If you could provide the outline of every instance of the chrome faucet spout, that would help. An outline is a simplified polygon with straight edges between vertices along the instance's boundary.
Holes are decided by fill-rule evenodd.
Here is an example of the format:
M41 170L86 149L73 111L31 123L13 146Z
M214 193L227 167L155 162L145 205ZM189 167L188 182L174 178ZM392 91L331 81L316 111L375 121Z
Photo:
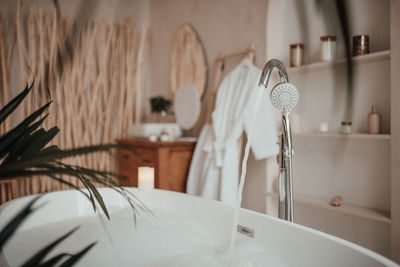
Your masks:
M276 67L278 71L281 79L281 82L289 82L288 76L284 65L281 61L274 59L272 59L266 63L263 69L259 82L259 86L262 85L266 88L267 88L270 76L272 72Z
M294 218L293 195L292 159L293 153L290 120L290 110L297 104L299 97L296 87L289 83L288 76L284 65L280 60L272 59L265 64L259 82L259 86L262 85L267 88L270 76L275 67L278 70L281 82L271 90L271 99L272 105L282 113L282 122L280 140L278 162L280 166L279 185L279 207L278 205L279 218L282 219L293 222Z

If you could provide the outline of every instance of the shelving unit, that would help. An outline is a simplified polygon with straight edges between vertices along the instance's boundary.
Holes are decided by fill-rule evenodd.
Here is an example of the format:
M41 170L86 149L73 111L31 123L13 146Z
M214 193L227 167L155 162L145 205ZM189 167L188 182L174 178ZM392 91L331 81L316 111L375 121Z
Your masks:
M391 224L390 213L386 212L350 204L345 202L340 206L335 207L330 205L327 199L318 198L300 194L294 194L294 205L299 204L316 207L317 208L339 213L363 218L387 224ZM278 195L276 192L270 192L266 195L277 199Z
M346 91L346 60L342 59L332 62L321 62L288 69L290 81L298 87L300 94L299 108L295 111L299 114L303 132L293 134L293 141L295 153L294 162L294 171L298 178L294 178L294 193L300 196L309 196L303 199L316 206L323 199L336 195L340 195L346 200L347 206L342 210L364 214L371 214L355 207L363 207L372 210L390 211L390 147L391 143L390 126L390 75L390 50L386 50L352 58L354 65L354 74L353 101L351 105L352 112L351 116L353 133L349 135L340 134L340 122L344 120L346 105L349 95ZM367 134L367 116L373 104L377 105L383 121L383 134L377 135ZM317 133L318 126L323 120L329 124L330 133ZM327 213L336 210L323 209Z
M364 207L353 205L347 203L343 203L340 207L334 207L330 205L328 200L324 199L321 199L304 195L298 195L293 196L296 203L297 202L316 207L326 209L333 212L337 212L359 217L363 217L364 218L381 222L389 224L391 223L390 214L384 211L380 211Z
M293 67L287 68L287 71L289 75L294 73L297 72L308 72L313 71L326 70L334 68L346 64L346 59L344 58L331 62L320 62L304 65L297 67ZM361 55L356 57L352 57L352 61L355 65L367 63L381 60L390 59L390 50L384 50L386 51L381 51L372 53L365 55Z
M309 132L307 133L293 133L293 138L331 138L352 139L356 139L377 140L385 140L390 141L391 137L391 135L387 134L378 134L380 135L374 134L356 133L348 134L344 134L332 132L325 133Z
M302 122L305 122L302 128L303 132L316 132L321 122L328 122L330 131L335 132L339 131L341 121L347 119L345 112L349 112L347 104L350 94L347 90L346 75L346 62L343 58L334 62L321 62L288 69L289 79L298 88L300 96L300 101L294 112L300 114ZM390 70L390 50L377 52L366 55L354 57L352 101L351 104L351 116L353 133L367 133L367 116L371 109L371 105L376 105L382 117L382 132L390 135L390 79L389 74Z
M371 54L353 57L353 86L349 92L347 76L346 59L341 58L332 62L320 62L320 36L328 34L340 35L334 32L327 33L326 20L312 1L306 3L303 7L307 12L306 20L300 16L294 1L270 0L267 21L267 57L280 59L288 67L290 60L289 46L293 43L304 43L304 60L311 63L297 67L287 68L289 79L298 89L300 96L299 102L293 112L297 113L301 132L293 134L294 157L293 164L294 199L297 206L297 223L344 238L385 255L390 255L390 230L393 225L389 214L393 209L391 174L391 148L396 137L391 135L392 110L396 110L390 73L392 66L391 58L395 61L395 47L390 51L393 28L390 24L391 1L349 1L350 18L353 23L350 32L351 36L366 32L371 38ZM367 135L368 128L367 118L372 105L376 105L382 117L382 135ZM276 191L278 170L271 161L268 165L267 191ZM339 134L341 123L345 120L352 120L353 135ZM335 195L343 196L344 204L340 207L331 207L327 201ZM267 195L267 208L275 214L276 198ZM318 133L319 125L325 121L329 126L329 133ZM344 50L338 46L337 53L343 58ZM280 16L284 9L286 17ZM307 36L303 30L307 27ZM283 34L281 29L287 29ZM299 21L306 21L302 25Z

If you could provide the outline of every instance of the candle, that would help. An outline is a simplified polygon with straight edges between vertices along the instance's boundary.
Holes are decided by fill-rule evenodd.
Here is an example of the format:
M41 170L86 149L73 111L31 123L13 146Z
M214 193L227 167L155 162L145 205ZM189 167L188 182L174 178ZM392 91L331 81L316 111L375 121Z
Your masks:
M138 170L138 188L142 190L147 189L154 189L154 168L150 167L139 167Z

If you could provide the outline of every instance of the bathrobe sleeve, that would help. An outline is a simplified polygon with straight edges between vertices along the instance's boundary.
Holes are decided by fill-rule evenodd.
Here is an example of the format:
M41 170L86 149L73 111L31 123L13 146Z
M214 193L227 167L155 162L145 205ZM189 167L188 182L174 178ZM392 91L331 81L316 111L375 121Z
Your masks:
M256 119L255 127L253 131L253 137L251 147L254 156L257 160L266 158L275 155L279 154L279 149L277 131L273 117L271 104L269 99L269 95L264 87L259 87L257 83L256 83L248 89L251 90L245 109L244 116L244 126L247 137L249 135L251 130L251 126L254 116L257 99L261 90L265 91L262 95L263 98Z

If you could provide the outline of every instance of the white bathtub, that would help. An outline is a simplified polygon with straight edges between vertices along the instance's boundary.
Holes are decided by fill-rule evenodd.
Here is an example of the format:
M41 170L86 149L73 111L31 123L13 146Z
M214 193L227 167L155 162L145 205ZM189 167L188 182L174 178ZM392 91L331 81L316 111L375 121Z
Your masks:
M65 191L48 194L38 201L45 204L27 220L3 250L2 261L10 266L18 266L40 248L77 225L81 225L81 228L60 245L54 252L76 252L93 241L98 241L95 247L79 262L77 266L272 266L399 266L389 260L373 252L351 243L309 228L279 220L262 214L242 209L240 215L239 224L254 230L254 238L239 233L235 253L229 258L224 250L229 239L233 212L232 208L221 203L179 193L159 190L141 191L130 189L156 214L157 218L147 215L139 215L136 230L133 224L132 214L123 198L109 189L100 189L101 193L110 211L112 221L106 222L104 229L98 216L94 215L91 205L78 191ZM13 214L33 197L26 197L11 202L3 206L0 211L0 227L3 227Z

